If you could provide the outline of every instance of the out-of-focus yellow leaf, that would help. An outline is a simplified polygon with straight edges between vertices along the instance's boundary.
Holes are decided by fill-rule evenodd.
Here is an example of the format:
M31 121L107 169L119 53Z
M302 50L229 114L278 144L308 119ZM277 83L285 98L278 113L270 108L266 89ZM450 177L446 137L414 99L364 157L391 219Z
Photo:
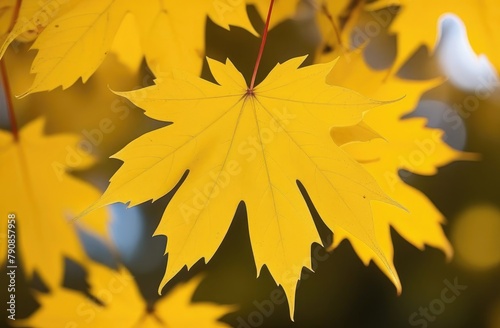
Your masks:
M135 17L131 14L126 14L121 25L116 34L110 51L117 55L119 61L127 67L128 67L131 72L136 72L139 70L143 57L143 52L140 40L141 38L136 27Z
M67 0L63 1L49 0L43 0L39 1L35 0L22 0L20 6L18 15L15 21L15 23L6 39L4 40L0 50L0 57L2 57L5 52L7 46L15 40L23 42L30 42L36 39L36 38L45 28L52 21L59 15L63 14L66 10L70 9L79 0Z
M15 10L16 0L4 0L0 5L0 42L2 42L3 43L9 32L9 29L14 18L13 15L15 14Z
M480 204L468 208L457 217L452 228L452 239L459 261L466 266L478 270L488 270L500 264L500 210L495 206L488 204Z
M135 0L87 0L83 1L71 0L61 4L57 1L40 2L36 0L26 0L22 2L18 21L0 49L1 57L10 43L21 34L30 31L35 31L36 39L33 48L39 50L32 66L31 73L36 74L33 84L25 93L51 90L59 86L67 88L80 78L85 82L95 71L110 50L116 34L125 16L130 13L135 17L136 27L140 36L144 53L152 70L156 72L168 72L174 67L197 73L201 70L204 52L205 23L207 16L221 26L227 28L231 25L241 27L255 33L246 13L245 1L229 2L218 0L192 0L188 5L181 1L151 1L146 4Z
M350 33L354 24L356 23L363 3L363 1L359 1L356 6L352 6L353 2L349 0L315 0L317 12L316 18L322 39L322 43L319 47L317 56L321 56L323 52L342 51L349 51L351 42L350 37L351 37Z
M368 140L357 140L353 138L347 144L345 137L339 140L336 129L332 129L332 137L340 144L345 144L342 148L358 160L375 178L384 191L391 197L407 209L407 212L396 210L390 206L376 202L372 203L377 240L381 245L384 255L388 258L393 259L393 248L390 232L390 227L394 228L400 235L419 249L423 249L425 244L441 249L449 258L452 254L452 249L440 226L445 222L443 216L427 198L419 191L403 182L397 173L401 168L422 175L432 175L437 172L437 168L459 159L471 159L471 155L462 153L451 148L442 139L443 131L426 127L426 120L422 118L401 119L401 117L414 109L423 93L439 84L441 80L414 81L401 79L384 71L375 71L366 66L360 51L347 54L339 60L338 69L332 71L327 79L329 83L355 89L369 96L379 99L393 99L405 96L401 100L367 113L363 120L366 125L379 132L385 140L372 138L370 142L355 142ZM356 240L349 240L365 264L372 260L391 278L395 268L391 262L391 271L387 271L387 267L367 251L367 247ZM346 236L336 233L334 247L338 245ZM399 291L401 287L398 278L394 282Z
M133 73L126 66L122 65L115 54L109 54L87 84L78 82L71 88L67 90L56 90L38 93L19 99L12 99L18 124L22 126L42 114L46 120L45 130L49 133L72 133L81 136L81 146L94 156L101 158L107 158L142 129L147 129L148 119L131 104L122 98L115 95L109 88L122 89L131 89L142 83L148 83L152 78L152 74L142 76L140 82L137 72ZM12 49L8 49L3 59L6 64L9 85L13 94L25 90L32 82L32 77L29 73L29 64L34 56L34 52L16 52Z
M52 287L62 282L64 257L68 257L77 260L84 260L85 256L74 227L70 220L76 214L83 210L86 205L99 197L99 191L87 183L68 174L70 169L83 168L92 164L93 160L89 155L77 149L78 138L73 135L66 135L47 136L43 134L43 120L39 119L26 126L21 130L18 142L14 141L12 134L0 130L0 179L2 183L0 212L4 218L9 213L15 213L17 220L17 246L22 255L23 270L30 278L35 270L39 273L44 282ZM87 227L102 235L106 235L107 212L103 209L91 214L81 222L82 227ZM1 256L5 257L6 242L1 244ZM0 229L5 234L6 225L2 225Z
M300 2L300 0L275 0L275 1L272 13L272 18L270 22L270 28L271 28L287 19L289 19L293 17L295 13ZM248 0L247 2L252 5L254 5L264 22L267 16L270 4L270 0Z
M218 85L184 73L178 73L172 78L158 79L155 86L120 94L145 110L146 115L161 121L172 121L172 125L148 133L135 140L114 156L125 162L114 175L106 192L89 210L115 202L124 202L132 206L161 197L174 188L187 169L190 173L170 202L155 233L168 236L167 250L169 261L159 290L186 265L189 269L201 258L210 261L227 232L238 204L244 200L248 215L250 237L258 273L265 264L278 285L282 285L290 303L290 313L293 317L295 291L303 267L311 269L311 244L321 241L307 206L297 185L297 179L303 184L327 226L334 231L341 229L364 245L384 262L375 237L370 204L374 200L392 203L362 166L335 145L330 135L331 126L344 127L358 124L367 110L383 103L368 99L348 89L328 85L324 80L336 62L299 68L306 57L298 57L276 66L263 82L250 91L242 75L229 60L225 64L209 60L211 71Z
M201 281L201 277L195 277L188 282L178 285L163 298L158 301L155 307L155 310L159 317L170 326L175 327L196 327L219 328L227 327L229 326L216 320L222 316L235 310L235 306L221 305L217 305L209 303L191 303L192 296L199 285ZM165 327L158 325L158 320L154 321L150 315L148 318L152 324L151 327ZM174 311L176 315L171 315Z
M389 30L396 34L398 39L396 60L394 64L395 72L399 69L420 46L424 45L430 49L434 49L438 40L438 21L441 15L448 13L456 14L464 21L472 48L479 54L485 54L496 68L500 69L500 49L498 45L500 39L497 32L500 27L500 7L496 0L485 0L481 1L471 0L456 1L452 0L442 0L438 1L426 0L415 1L411 0L379 0L367 6L367 10L376 10L391 6L401 6L400 11L391 25Z
M101 265L89 263L88 268L89 283L91 287L90 293L103 303L99 305L80 292L63 288L56 288L49 294L40 294L36 297L41 306L35 313L22 323L32 327L68 327L73 326L80 327L105 328L112 327L129 328L196 327L219 328L229 327L226 323L219 322L218 319L234 310L234 306L221 305L205 302L192 303L191 299L201 280L199 277L192 279L186 283L182 283L174 287L171 292L159 300L148 310L146 304L137 287L132 276L124 268L114 271Z

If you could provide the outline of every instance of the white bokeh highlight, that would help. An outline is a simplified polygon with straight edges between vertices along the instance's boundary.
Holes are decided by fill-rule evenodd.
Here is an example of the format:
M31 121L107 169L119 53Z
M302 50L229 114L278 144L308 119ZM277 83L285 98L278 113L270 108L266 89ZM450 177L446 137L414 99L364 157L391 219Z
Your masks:
M498 74L486 55L482 54L476 54L469 42L466 28L462 20L458 16L449 13L441 16L438 22L438 45L436 51L437 60L445 75L454 86L464 91L471 92L478 92L490 90L497 86L499 79Z

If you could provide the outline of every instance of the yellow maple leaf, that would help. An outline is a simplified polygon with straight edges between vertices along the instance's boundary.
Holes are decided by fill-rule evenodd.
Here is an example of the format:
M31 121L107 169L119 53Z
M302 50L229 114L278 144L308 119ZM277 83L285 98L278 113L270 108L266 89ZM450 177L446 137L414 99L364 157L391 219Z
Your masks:
M426 119L422 118L401 119L401 117L414 109L423 93L441 83L440 79L421 81L403 80L385 71L375 71L367 66L359 50L340 58L337 69L331 72L327 79L329 83L355 89L371 97L390 98L405 96L402 100L369 112L365 116L361 125L344 129L332 129L332 138L346 151L359 161L375 178L384 191L408 210L400 211L380 203L372 204L377 239L386 258L392 259L394 254L390 230L392 226L405 240L422 250L426 244L440 249L450 258L452 254L452 248L440 226L446 222L441 213L423 193L405 183L397 173L401 169L423 175L432 175L437 172L437 168L456 160L474 158L470 155L450 148L442 139L443 131L426 127ZM399 280L394 274L395 269L391 260L391 270L368 250L366 246L353 239L349 240L360 257L366 265L372 260L392 279L398 290L402 289ZM347 236L340 230L335 236L334 248ZM380 132L382 139L373 132Z
M137 72L139 69L143 59L143 50L141 46L141 37L136 27L135 19L133 15L129 13L124 18L116 34L110 50L113 53L117 55L119 61L127 67L128 67L131 72Z
M131 109L135 107L125 100L109 91L109 87L124 89L131 89L148 79L152 79L152 74L141 76L142 82L138 78L138 74L134 74L121 64L116 54L110 54L92 76L88 83L84 84L78 82L69 89L65 90L54 90L50 92L40 92L21 99L14 99L14 108L17 121L21 125L42 114L46 121L46 129L49 133L68 132L77 134L81 136L81 148L89 152L99 160L107 158L121 147L139 127L146 125L146 118L138 111ZM32 83L32 79L25 79L33 76L25 74L29 69L29 64L35 55L31 52L14 53L13 49L9 49L3 58L8 72L8 81L13 95L24 90Z
M396 72L402 65L422 44L432 50L437 46L438 36L438 21L441 15L448 13L452 13L458 16L464 21L472 48L479 54L485 54L494 66L498 69L500 68L500 51L497 45L499 40L497 31L500 26L500 8L496 0L486 0L482 1L468 0L459 1L449 0L442 0L438 2L430 0L415 1L411 0L379 0L366 6L368 10L376 10L391 6L401 6L400 10L389 29L393 33L397 34L398 39L397 46L397 56L393 67Z
M254 88L248 87L242 75L228 59L225 64L209 59L211 71L218 85L189 74L176 72L173 78L158 79L154 86L130 92L118 93L145 110L145 114L157 120L173 122L170 126L156 130L139 137L114 156L125 162L111 179L109 187L98 202L85 212L115 202L124 202L132 206L161 197L174 188L185 172L189 174L166 208L155 234L168 236L167 251L169 258L160 289L185 266L189 268L202 258L207 262L212 258L227 232L238 204L244 200L248 215L250 238L258 273L265 264L278 285L282 285L290 303L290 314L293 315L295 291L303 267L311 269L311 244L321 242L308 208L297 185L298 180L304 185L326 225L332 230L342 229L365 245L384 262L375 238L370 205L373 200L392 203L362 166L335 145L330 136L330 128L358 124L367 110L382 103L364 97L347 89L326 84L325 79L335 62L299 68L306 57L298 57L276 66L262 83Z
M16 17L13 17L14 23L5 40L2 40L2 45L0 49L0 54L3 55L7 46L15 40L22 42L32 42L56 16L65 12L75 0L62 1L58 0L46 0L42 1L26 0L22 1L17 1L18 11Z
M100 301L102 305L97 304L81 292L59 287L54 289L50 294L37 294L36 299L42 306L27 319L20 322L32 327L88 327L103 328L114 327L127 328L196 327L219 328L229 327L227 324L217 321L220 317L235 310L234 306L220 305L207 302L191 302L194 293L201 281L201 277L196 277L187 282L177 285L164 297L155 302L152 308L148 308L146 303L134 281L134 279L126 269L122 268L116 271L95 263L89 263L87 267L90 289L90 293Z
M22 256L23 271L30 279L35 270L39 273L44 282L53 287L62 282L64 257L69 257L76 260L85 260L85 254L79 243L75 228L69 219L84 209L87 203L99 198L99 191L87 183L68 174L69 169L82 168L92 164L93 160L89 155L77 150L78 137L64 133L56 136L44 136L43 131L44 120L38 119L24 127L20 132L18 141L14 140L13 134L0 130L0 178L2 185L0 210L2 217L7 217L8 213L16 214L17 241L18 249ZM107 212L103 209L94 213L82 222L82 227L87 227L102 235L106 234ZM1 255L4 259L6 243L2 242ZM7 225L2 224L1 229L2 235L6 234Z
M83 1L73 0L63 2L52 0L42 3L36 0L24 0L21 5L20 13L14 28L0 49L0 55L3 55L8 45L23 33L34 29L39 30L33 48L39 51L33 62L31 72L36 74L33 84L25 94L53 89L59 86L67 88L81 77L85 83L101 63L111 48L115 36L127 14L131 13L135 17L136 27L141 38L142 49L151 68L156 72L168 72L174 67L198 73L201 69L204 50L205 21L207 16L220 26L227 28L231 25L242 27L256 34L246 14L245 1L201 0L191 0L189 6L180 1L155 0L144 3L134 0L87 0Z

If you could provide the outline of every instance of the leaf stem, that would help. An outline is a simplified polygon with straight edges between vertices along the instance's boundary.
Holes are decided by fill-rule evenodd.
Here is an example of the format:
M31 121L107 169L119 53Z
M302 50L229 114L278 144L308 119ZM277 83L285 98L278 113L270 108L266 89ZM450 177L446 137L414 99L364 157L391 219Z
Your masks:
M8 79L7 70L5 65L5 61L2 57L0 60L0 69L2 85L4 90L4 96L10 122L10 126L15 142L19 141L19 135L17 123L16 118L14 112L12 100L12 95ZM15 24L20 10L21 0L16 0L16 1L8 30L10 34Z
M14 27L20 12L21 0L16 0L10 25L8 31L10 33Z
M10 126L15 142L19 141L19 136L18 127L15 115L14 110L11 91L8 79L7 72L4 59L0 59L0 67L2 83L8 114L10 122Z
M250 86L248 90L249 93L253 93L253 91L255 84L256 77L258 70L262 57L266 42L267 38L272 11L274 4L274 0L271 0L268 12L264 29L261 43L257 59L255 64Z
M331 25L332 25L338 44L342 47L343 47L342 40L342 38L338 27L335 21L326 4L327 3L323 3L321 7L321 10L328 20Z

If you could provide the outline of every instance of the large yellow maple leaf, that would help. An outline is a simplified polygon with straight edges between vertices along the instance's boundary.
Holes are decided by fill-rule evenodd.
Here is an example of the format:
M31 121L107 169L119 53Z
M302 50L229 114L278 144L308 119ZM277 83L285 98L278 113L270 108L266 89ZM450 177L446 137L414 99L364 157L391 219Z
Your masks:
M83 168L93 163L92 158L77 148L78 136L67 134L48 136L43 134L43 119L38 119L25 126L20 132L17 142L11 133L0 131L0 179L2 183L0 213L5 219L10 212L16 214L17 242L18 251L15 255L18 262L21 258L23 270L30 279L36 270L46 284L52 287L62 283L64 256L77 260L85 260L85 254L79 242L77 234L70 218L84 209L87 204L99 198L99 191L87 183L68 174L69 170ZM92 214L82 222L82 227L87 227L102 235L106 234L107 212L103 209ZM0 248L3 261L6 253L6 243L4 239ZM7 224L2 224L0 229L3 236L7 233Z
M133 0L71 0L62 2L54 0L42 2L35 0L24 0L21 5L19 16L11 32L0 49L0 56L4 53L9 44L25 32L35 30L37 35L33 48L39 51L33 62L31 72L36 74L33 84L26 93L51 90L59 86L67 88L80 78L85 82L95 71L110 50L114 39L125 17L130 14L134 17L143 52L151 69L156 72L169 72L173 67L199 73L203 62L206 17L208 17L221 26L227 28L231 25L242 27L256 34L247 16L245 1L207 0L191 0L188 5L183 1L149 0L145 2Z
M375 71L367 66L360 51L356 51L340 58L336 69L326 78L329 83L355 89L371 97L390 98L406 96L399 101L369 112L365 115L362 123L355 127L332 129L332 137L346 151L359 161L373 176L388 195L405 207L407 211L396 210L392 207L377 203L372 204L377 239L386 258L392 259L394 253L390 231L391 226L405 239L421 250L427 245L441 249L449 259L452 254L452 249L440 226L446 222L440 212L424 194L404 182L397 172L402 169L421 175L435 175L438 168L456 160L473 158L473 156L453 149L442 140L443 131L426 127L426 119L422 118L401 119L415 108L422 94L442 82L438 79L423 81L405 80L385 71ZM362 244L355 240L349 239L355 250L366 265L372 260L393 280L399 291L401 286L392 261L390 270ZM334 247L347 237L340 231L335 234ZM379 137L374 131L380 132ZM323 60L329 60L327 55Z
M296 287L303 267L311 269L311 243L320 243L320 238L305 201L297 185L297 180L303 184L327 226L334 231L341 229L368 247L382 262L386 262L376 240L370 205L372 201L392 202L363 167L335 145L330 136L330 128L357 125L367 110L382 103L366 98L355 92L324 83L335 62L299 68L306 57L299 57L277 65L262 83L252 89L247 86L244 78L229 60L224 64L210 59L210 67L218 85L191 75L178 72L171 78L157 79L154 86L130 92L118 93L145 110L146 116L172 124L139 137L114 156L125 162L112 178L109 187L98 202L87 211L115 202L124 202L132 206L161 197L173 189L187 170L189 174L167 207L155 234L168 236L166 251L169 255L166 271L159 290L185 266L189 268L202 258L207 262L212 258L227 232L238 204L244 200L248 216L250 239L258 273L265 264L278 285L282 285L289 300L292 316Z
M396 72L402 65L422 44L432 50L437 46L438 36L438 23L440 16L446 13L452 13L458 16L464 21L472 48L479 54L485 54L494 66L498 69L500 68L500 51L498 46L499 40L497 31L500 27L500 8L496 0L485 0L481 1L471 0L457 1L453 0L442 0L438 1L426 0L379 0L367 6L368 10L376 10L391 6L401 6L400 10L389 29L398 36L397 55L394 67Z
M234 311L234 306L220 305L207 302L191 302L194 293L201 281L200 277L194 278L187 282L175 286L166 296L155 302L153 306L149 308L129 272L123 268L115 271L98 264L89 263L87 266L90 289L90 293L103 303L100 306L81 292L60 287L55 289L49 294L38 294L36 298L42 307L21 323L31 327L79 327L106 328L111 327L130 328L193 327L224 328L230 326L217 320L224 315Z

